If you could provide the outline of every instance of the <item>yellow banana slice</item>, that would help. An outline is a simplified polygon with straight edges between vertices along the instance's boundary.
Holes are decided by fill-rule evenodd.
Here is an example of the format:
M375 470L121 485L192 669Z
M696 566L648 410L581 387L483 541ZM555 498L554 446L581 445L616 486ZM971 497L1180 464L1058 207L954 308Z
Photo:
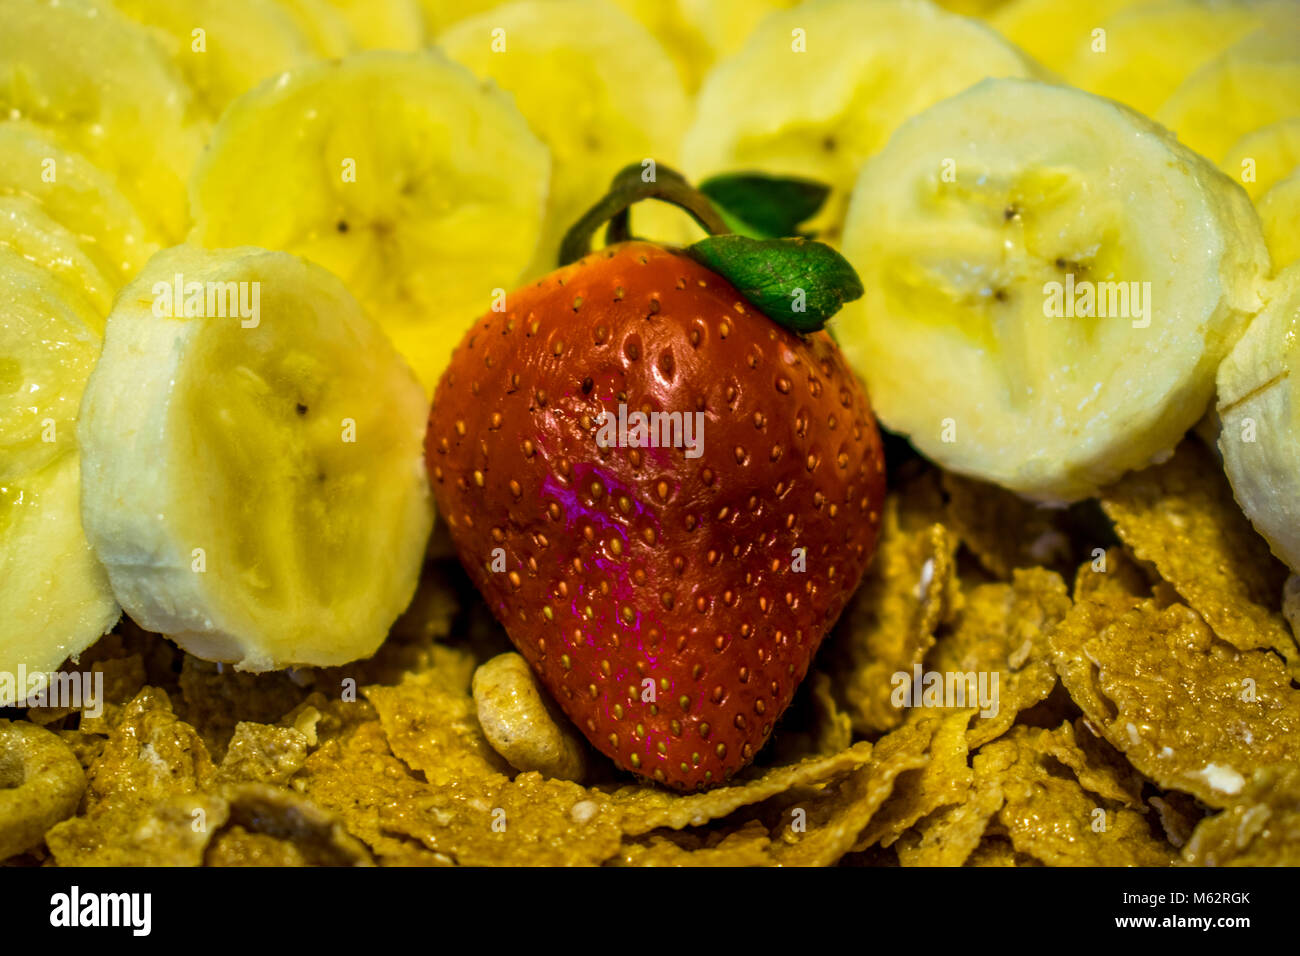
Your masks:
M969 16L989 17L1003 6L1008 0L937 0L938 4L949 11Z
M182 245L159 253L119 296L108 322L103 353L86 389L78 430L83 462L82 513L86 531L124 609L143 627L169 635L194 655L257 671L289 665L336 665L371 654L414 592L433 517L421 451L427 411L423 390L377 326L368 320L340 282L328 273L285 253L246 248L210 252Z
M625 165L650 158L673 165L678 143L688 120L688 102L670 58L644 28L615 7L600 0L520 0L458 23L438 38L439 45L452 57L509 92L536 134L550 147L554 163L545 230L529 275L543 274L555 268L560 240L574 221L603 195L612 176Z
M103 570L93 555L83 533L79 513L79 470L74 421L84 385L99 351L100 340L88 323L96 318L83 297L70 295L71 289L8 247L0 248L0 582L0 671L13 676L26 669L32 692L46 685L45 675L95 641L113 625L119 614ZM28 688L16 694L0 682L0 706L12 705Z
M195 241L213 249L248 244L297 253L335 272L383 327L431 392L466 324L493 305L494 289L510 290L536 250L544 208L549 163L546 151L505 94L480 84L469 71L433 51L420 53L371 52L299 68L244 95L224 115L191 181Z
M1077 90L1023 80L987 80L909 121L862 171L845 226L843 252L860 274L866 294L835 319L840 346L867 382L879 418L943 466L1042 500L1072 500L1092 495L1102 485L1170 450L1205 410L1213 392L1215 369L1259 304L1258 290L1269 264L1256 216L1244 191L1149 120L1118 104Z
M418 0L427 33L432 39L454 23L502 5L505 0Z
M612 0L618 7L644 27L659 43L672 60L676 68L684 90L693 94L698 88L714 58L709 45L684 17L680 0Z
M46 131L22 121L0 122L0 196L31 197L49 216L73 233L89 255L101 264L114 291L135 275L159 246L152 231L112 178L82 156L60 148Z
M214 120L230 102L265 78L313 58L316 52L307 36L298 27L293 17L274 0L112 0L113 5L128 17L151 30Z
M685 169L694 179L739 168L806 176L834 187L825 209L812 226L837 230L861 162L881 149L895 128L910 116L988 76L1026 76L1036 70L1030 59L981 22L949 13L924 0L813 0L796 8L766 17L738 54L723 62L710 74L700 94L696 118L682 145Z
M1277 556L1295 570L1300 570L1300 473L1296 463L1300 456L1300 403L1295 392L1300 371L1300 263L1280 272L1266 293L1269 302L1251 324L1217 372L1218 409L1222 424L1218 445L1237 501Z
M719 60L736 52L763 18L770 13L795 6L796 0L612 0L623 10L639 22L651 33L673 60L686 92L693 94L698 90L711 67Z
M1278 272L1300 259L1300 167L1295 172L1270 188L1259 201L1257 206L1274 271Z
M308 40L319 55L329 58L341 57L358 51L358 43L342 13L327 0L277 0Z
M1159 3L1130 6L1099 23L1100 34L1089 33L1076 45L1072 57L1061 66L1061 73L1069 82L1088 91L1120 101L1152 116L1187 77L1279 13L1279 5L1246 0L1163 0ZM1093 4L1082 4L1079 11L1090 11Z
M423 17L417 0L327 0L348 25L360 49L365 50L394 50L411 51L420 49L425 45L426 33Z
M48 273L9 248L0 249L0 479L17 479L42 469L51 461L75 448L75 422L84 384L99 355L100 340L93 328L102 322L82 295L69 295L69 289Z
M713 63L738 53L763 20L773 13L794 8L801 0L678 0L682 18L709 47Z
M1224 172L1241 183L1251 197L1257 200L1275 184L1300 166L1300 116L1280 120L1245 134L1231 147L1220 165Z
M120 615L104 570L95 557L82 530L79 507L79 461L75 451L62 454L39 471L16 479L0 478L0 578L5 584L0 590L0 671L10 675L27 672L27 690L36 691L48 686L48 674L57 669L68 657L78 655L113 627ZM10 706L26 694L9 695L0 683L0 706Z
M187 226L184 180L203 146L206 130L190 90L150 33L99 0L5 0L0 5L0 114L27 119L54 132L58 138L116 176L127 194L164 236L182 237Z
M1186 145L1217 162L1222 161L1228 151L1244 134L1284 119L1300 116L1300 26L1293 25L1288 28L1272 27L1253 33L1190 76L1172 95L1154 116L1165 126L1175 131ZM1289 8L1300 17L1300 6Z
M102 333L104 320L111 306L115 287L106 277L100 266L80 244L72 233L49 217L39 204L29 197L18 195L0 195L0 249L7 249L48 272L63 283L65 296L84 299L87 307L77 311L93 320L88 323L96 333Z
M1094 33L1114 15L1128 9L1158 1L1154 0L1092 0L1084 4L1076 0L1012 0L990 14L989 21L998 31L1049 69L1061 74L1081 49L1095 40Z

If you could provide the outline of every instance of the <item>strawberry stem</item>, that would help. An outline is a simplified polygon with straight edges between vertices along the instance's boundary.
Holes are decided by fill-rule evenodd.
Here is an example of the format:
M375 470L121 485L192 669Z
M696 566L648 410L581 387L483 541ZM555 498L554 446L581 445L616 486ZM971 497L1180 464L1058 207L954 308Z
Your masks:
M606 235L607 242L626 241L631 238L629 210L634 203L647 199L655 199L673 204L687 212L705 230L714 236L729 233L729 229L709 199L691 186L682 175L666 166L658 165L651 171L638 162L624 168L613 178L609 192L570 228L562 241L559 258L561 266L577 261L590 252L592 235L604 223L609 223ZM648 174L654 177L646 180Z
M640 200L651 199L672 203L687 212L711 235L686 249L691 257L729 281L746 299L771 320L798 334L818 331L846 302L859 298L864 290L854 268L830 246L805 238L758 238L735 234L708 196L691 186L681 174L665 166L649 167L635 162L615 175L609 192L566 233L560 248L560 266L571 264L590 253L592 236L602 223L607 223L605 238L608 245L631 239L629 207ZM788 195L776 204L794 207L786 212L804 218L826 198L822 192L812 196L809 181L786 181L753 175L729 185L743 194L772 194L767 201L787 187L801 189L792 202ZM765 209L766 218L777 223L781 208Z

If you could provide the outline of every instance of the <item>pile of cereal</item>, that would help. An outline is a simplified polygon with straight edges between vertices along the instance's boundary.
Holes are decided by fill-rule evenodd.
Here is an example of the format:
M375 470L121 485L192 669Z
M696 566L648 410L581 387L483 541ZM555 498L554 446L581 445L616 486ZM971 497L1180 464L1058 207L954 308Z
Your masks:
M0 848L12 865L1131 865L1300 863L1300 776L1285 761L1300 748L1299 653L1280 605L1286 573L1240 515L1221 473L1197 439L1189 438L1170 461L1124 478L1097 501L1052 511L914 460L897 467L878 557L758 764L713 791L682 795L619 775L555 714L456 565L431 561L416 600L375 657L343 667L252 675L200 661L126 622L70 666L103 674L103 698L79 709L30 708L0 726L6 758Z

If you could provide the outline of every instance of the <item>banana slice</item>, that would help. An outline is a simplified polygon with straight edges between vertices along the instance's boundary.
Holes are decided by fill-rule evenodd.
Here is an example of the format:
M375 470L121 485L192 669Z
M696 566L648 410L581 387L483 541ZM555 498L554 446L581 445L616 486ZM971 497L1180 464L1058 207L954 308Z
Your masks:
M967 16L989 17L1002 7L1007 0L937 0L938 4L946 10Z
M1074 0L1012 0L994 11L989 18L990 23L1004 36L1049 69L1061 73L1071 62L1080 48L1094 39L1094 31L1100 28L1113 16L1127 9L1151 3L1157 0L1091 0L1087 4Z
M62 282L65 296L85 299L86 307L77 311L93 318L89 325L97 334L103 331L104 319L110 310L115 289L91 254L82 247L72 233L49 217L39 204L29 197L18 195L0 195L0 248L13 252L49 273Z
M327 0L348 25L361 50L392 50L411 51L420 49L425 45L426 33L423 17L417 0Z
M230 102L265 78L313 58L316 53L308 37L298 27L292 15L272 0L112 0L114 7L155 34L177 68L214 120Z
M1095 94L1115 99L1152 116L1186 78L1263 24L1278 11L1276 6L1245 0L1166 0L1125 9L1103 20L1094 17L1094 24L1105 33L1097 37L1090 32L1076 44L1072 56L1060 67L1062 75L1073 84ZM1080 10L1090 10L1093 4L1083 4Z
M1274 271L1278 272L1300 259L1300 167L1295 172L1272 187L1259 201L1257 207Z
M1250 35L1192 75L1171 96L1155 115L1162 124L1176 132L1184 144L1217 162L1222 161L1230 147L1245 134L1284 119L1300 116L1300 29L1293 18L1291 27L1269 27ZM1300 7L1290 7L1294 14Z
M88 323L96 318L85 299L10 248L0 246L0 582L0 671L14 675L22 668L37 676L56 669L69 655L77 655L111 627L119 615L104 572L93 555L83 533L79 515L79 470L74 421L84 385L99 351L100 340ZM16 702L0 688L0 707ZM38 676L30 687L32 691L46 683Z
M16 479L0 478L0 578L5 584L0 590L0 670L13 676L25 669L28 675L28 689L34 692L48 685L48 673L55 670L69 657L78 655L113 627L120 615L104 570L95 557L82 530L79 508L79 466L76 452L63 453L39 471ZM16 703L0 683L0 707Z
M682 0L612 0L616 5L645 28L659 43L673 61L684 89L689 93L697 91L714 59L712 48L706 39L689 21L684 13Z
M5 0L0 5L0 114L29 120L54 132L59 141L82 153L117 177L123 188L163 236L175 238L184 234L187 222L184 181L205 140L206 124L198 116L192 93L150 33L98 0Z
M1218 411L1223 424L1218 444L1237 502L1277 556L1295 570L1300 570L1300 472L1295 465L1300 456L1300 401L1295 394L1300 370L1300 263L1281 271L1267 292L1268 302L1217 371Z
M645 27L660 43L673 60L687 92L693 94L699 89L709 70L716 62L737 52L764 17L776 11L791 9L799 0L613 0L616 4Z
M0 196L29 197L37 201L49 216L73 233L86 251L101 266L114 291L135 275L159 246L152 231L112 178L82 156L58 147L47 132L22 121L0 122Z
M103 323L83 296L69 294L69 289L48 273L9 248L0 248L0 399L0 480L10 480L34 473L75 447L75 422L84 384L99 355L100 341L94 329Z
M678 0L682 18L709 47L713 63L738 53L763 20L773 13L790 9L799 4L801 0Z
M554 164L545 230L529 275L538 275L555 269L560 241L573 222L602 196L612 176L629 163L651 158L670 164L676 163L676 148L688 120L688 102L670 58L643 27L616 8L598 0L522 0L463 21L439 37L438 44L455 59L509 91L536 134L551 148ZM494 53L494 30L504 30L504 50Z
M279 4L294 21L299 30L303 33L319 55L328 58L342 57L359 50L358 43L342 13L327 0L278 0Z
M1231 147L1220 165L1224 172L1241 183L1253 200L1263 195L1275 184L1300 166L1300 117L1290 117L1245 134Z
M896 127L913 114L987 76L1027 76L1036 70L1032 62L983 23L951 14L923 0L813 0L789 11L766 17L738 54L716 67L701 90L696 117L682 145L686 172L696 179L727 170L746 169L805 176L829 184L834 188L822 214L809 225L835 232L842 221L849 194L863 160L880 150Z
M1149 120L1120 105L1071 88L1006 79L985 81L911 119L862 170L844 230L843 252L860 274L866 295L835 319L840 346L867 382L880 419L941 465L1041 500L1075 500L1169 450L1204 412L1213 392L1214 370L1256 308L1268 261L1257 218L1244 191Z
M82 514L86 532L124 609L144 628L169 635L193 655L257 671L290 665L337 665L371 654L414 592L433 517L421 451L427 408L423 390L374 322L369 321L337 278L286 253L247 248L210 252L182 245L159 253L120 295L109 318L103 353L86 388L78 429L83 465ZM184 314L176 314L175 283L184 286Z
M544 208L549 164L547 153L505 94L481 85L469 71L437 53L370 52L335 63L312 64L261 86L234 103L217 127L191 184L196 241L212 249L247 244L297 253L335 272L382 326L431 392L466 324L492 305L493 289L511 289L536 250Z
M430 37L435 37L444 30L459 21L502 5L506 0L418 0L427 33Z

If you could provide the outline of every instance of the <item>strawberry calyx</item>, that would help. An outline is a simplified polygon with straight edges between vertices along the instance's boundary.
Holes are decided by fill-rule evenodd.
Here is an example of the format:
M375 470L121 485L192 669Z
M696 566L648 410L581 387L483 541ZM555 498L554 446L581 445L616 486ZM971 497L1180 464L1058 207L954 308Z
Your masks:
M729 212L671 168L638 163L627 166L613 178L609 192L573 225L561 243L560 266L575 262L590 252L592 235L604 223L606 245L631 240L630 208L646 198L672 203L685 211L711 235L685 249L695 260L725 278L759 311L786 329L803 335L817 331L846 303L860 297L865 290L849 262L828 245L803 236L775 237L766 234L774 228L791 229L816 211L825 197L824 188L808 181L748 174L710 179L708 186L715 196L734 197L735 207ZM794 200L785 219L775 207L783 196ZM738 234L731 226L745 226L750 235ZM748 228L757 219L765 226ZM745 209L753 210L747 219Z
M836 251L824 243L799 237L760 240L740 235L713 235L688 247L687 252L704 266L726 278L750 302L771 319L789 330L803 334L818 331L845 303L863 296L864 289L853 267Z

